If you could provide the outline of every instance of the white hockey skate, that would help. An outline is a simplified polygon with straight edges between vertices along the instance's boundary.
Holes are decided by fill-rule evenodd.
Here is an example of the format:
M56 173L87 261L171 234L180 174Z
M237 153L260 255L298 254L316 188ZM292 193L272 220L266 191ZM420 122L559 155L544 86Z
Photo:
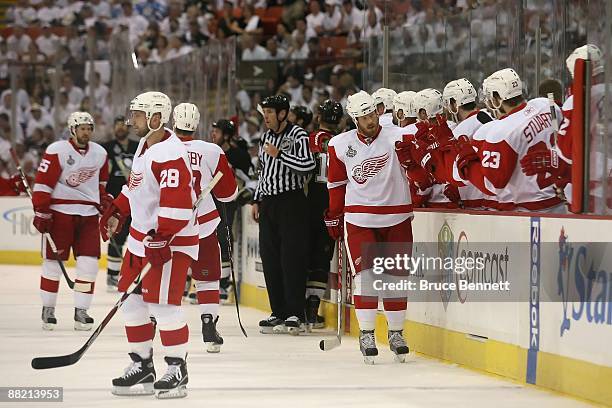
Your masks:
M361 330L359 338L360 347L364 360L365 364L373 365L375 361L375 358L378 354L378 350L376 346L375 339L374 330Z
M285 320L284 325L288 334L295 336L305 332L305 327L298 317L294 316L291 316Z
M405 362L406 356L409 352L408 346L403 336L403 330L394 331L389 329L388 334L388 340L391 351L394 353L394 359L396 362L403 363Z

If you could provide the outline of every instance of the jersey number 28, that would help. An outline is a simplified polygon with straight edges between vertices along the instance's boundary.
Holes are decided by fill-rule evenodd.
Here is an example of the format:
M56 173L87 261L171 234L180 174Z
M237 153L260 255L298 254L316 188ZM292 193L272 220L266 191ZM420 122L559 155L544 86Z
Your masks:
M179 173L177 169L166 169L161 171L161 177L160 188L171 187L177 187L179 184Z

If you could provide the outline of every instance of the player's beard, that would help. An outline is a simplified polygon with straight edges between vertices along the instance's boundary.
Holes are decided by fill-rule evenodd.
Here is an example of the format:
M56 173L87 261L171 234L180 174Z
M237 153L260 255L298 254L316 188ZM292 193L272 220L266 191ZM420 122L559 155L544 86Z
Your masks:
M83 147L87 145L89 141L89 136L75 136L75 140L77 145L81 147Z

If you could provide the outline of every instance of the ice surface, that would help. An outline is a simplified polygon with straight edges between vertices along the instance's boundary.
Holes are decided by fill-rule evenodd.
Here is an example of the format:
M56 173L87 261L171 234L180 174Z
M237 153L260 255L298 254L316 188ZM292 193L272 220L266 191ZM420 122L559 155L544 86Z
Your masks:
M54 332L42 332L40 318L39 267L0 265L0 368L0 386L64 386L64 401L60 407L129 407L170 406L208 408L225 407L395 407L525 407L532 406L557 408L588 406L578 401L531 387L524 386L431 359L410 355L405 364L394 363L388 347L380 345L377 365L368 366L364 364L355 338L345 338L339 348L326 352L320 351L318 345L325 332L319 332L297 337L285 335L261 335L257 329L257 322L266 315L254 309L242 308L242 316L249 335L247 340L238 329L234 306L222 306L219 331L226 341L220 354L206 354L201 338L198 306L187 305L191 335L188 360L189 380L189 397L179 400L156 400L153 396L119 397L111 395L111 379L122 374L129 361L128 348L119 312L77 365L62 368L38 371L30 367L32 357L68 354L79 349L92 332L74 332L73 327L73 296L64 281L60 281L60 292L56 314L58 325ZM97 291L90 313L98 323L118 299L118 295L106 292L105 271L98 274ZM159 376L166 371L158 335L153 345L156 368ZM51 403L0 403L0 406L56 406Z

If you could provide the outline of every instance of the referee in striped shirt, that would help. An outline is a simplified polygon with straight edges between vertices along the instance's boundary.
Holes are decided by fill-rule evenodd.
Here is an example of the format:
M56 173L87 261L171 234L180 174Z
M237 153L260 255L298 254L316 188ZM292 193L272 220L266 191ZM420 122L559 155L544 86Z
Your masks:
M297 334L304 319L305 299L305 292L307 277L308 244L305 235L308 230L308 212L304 186L308 176L315 168L314 158L308 146L308 135L305 130L287 121L290 106L288 98L282 94L265 98L261 104L264 114L264 121L268 129L261 138L259 153L260 173L254 197L253 214L255 221L259 222L259 241L260 253L272 315L267 319L260 321L260 329L262 333L273 333L272 327L279 326L274 332L287 330L293 334Z

